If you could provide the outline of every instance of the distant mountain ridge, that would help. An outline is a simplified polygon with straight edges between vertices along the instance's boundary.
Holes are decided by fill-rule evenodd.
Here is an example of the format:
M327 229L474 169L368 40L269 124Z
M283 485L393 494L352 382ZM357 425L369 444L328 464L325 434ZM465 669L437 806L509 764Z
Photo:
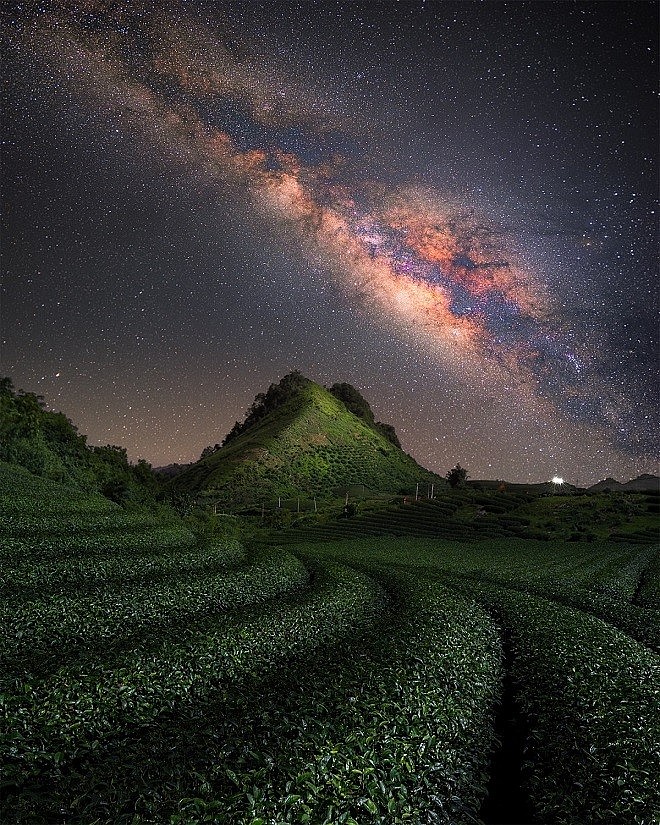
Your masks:
M165 478L171 478L175 476L191 466L193 462L183 464L177 463L171 463L167 465L155 467L153 468L153 472L159 476Z
M351 486L362 485L368 489L394 493L415 488L416 482L446 484L445 480L420 466L398 446L398 440L392 426L376 422L368 404L353 386L336 384L329 390L294 371L270 387L267 393L257 395L242 424L237 422L223 445L205 449L200 460L174 477L171 482L172 489L182 493L214 492L220 501L255 502L299 495L316 496L330 495Z
M660 490L660 477L649 474L642 474L642 475L623 483L609 477L596 483L588 488L591 491L602 491L606 490L619 491L656 491Z

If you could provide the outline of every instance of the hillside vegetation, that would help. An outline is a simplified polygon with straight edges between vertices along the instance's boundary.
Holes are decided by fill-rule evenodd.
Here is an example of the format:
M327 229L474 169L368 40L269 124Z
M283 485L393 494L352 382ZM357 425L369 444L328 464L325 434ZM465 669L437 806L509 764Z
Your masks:
M10 378L0 378L0 461L20 466L37 476L71 485L83 490L100 493L117 502L126 503L152 503L160 488L148 462L141 460L135 465L129 464L126 449L116 446L88 446L84 435L80 435L72 422L62 413L48 410L41 395L15 390Z
M310 512L308 501L303 513L272 510L264 513L264 523L287 525L283 532L270 534L268 540L272 542L330 541L360 536L423 536L463 541L512 537L540 540L585 541L607 540L629 543L653 543L659 539L658 513L660 498L656 492L592 492L572 490L557 494L551 484L511 485L502 491L495 488L480 489L478 482L458 489L434 486L433 499L428 498L430 486L420 485L420 496L373 497L359 489L351 491L352 514L348 518L342 500L318 512ZM273 517L281 512L279 523Z
M445 484L439 477L421 467L398 447L394 429L375 420L367 404L357 402L358 392L346 385L336 385L334 393L294 372L256 399L243 424L235 426L222 447L206 451L202 459L175 477L171 485L177 493L206 493L225 503L255 503L297 496L326 496L354 485L362 485L373 490L396 492L414 489L417 482ZM338 395L344 396L361 415L351 412Z
M612 492L551 494L543 485L468 484L450 490L406 456L346 386L336 394L297 376L257 401L252 422L190 469L200 490L208 479L238 496L290 491L303 482L321 489L359 479L347 508L343 496L310 513L288 512L311 522L280 532L266 530L265 512L184 520L166 506L117 503L100 493L108 457L89 449L64 416L47 412L37 399L4 387L2 427L9 436L0 466L0 761L3 767L0 819L4 824L221 825L469 825L495 823L656 825L660 808L660 611L660 555L657 540L658 493ZM254 537L249 544L218 535L226 521ZM413 492L368 497L364 482L382 491L407 483ZM121 461L129 486L139 482L133 468Z
M431 539L364 539L252 550L227 540L200 545L182 525L122 508L107 500L0 463L0 583L2 591L0 658L0 760L3 765L2 822L202 825L263 825L277 822L316 825L473 825L480 822L573 823L653 825L660 805L656 776L660 743L660 566L657 546L493 540L469 544Z

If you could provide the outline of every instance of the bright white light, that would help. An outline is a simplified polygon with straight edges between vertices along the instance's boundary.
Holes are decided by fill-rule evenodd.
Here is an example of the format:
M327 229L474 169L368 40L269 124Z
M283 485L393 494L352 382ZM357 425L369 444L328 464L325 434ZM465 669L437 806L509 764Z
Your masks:
M552 483L556 485L560 485L564 483L564 479L560 477L556 476L551 479Z

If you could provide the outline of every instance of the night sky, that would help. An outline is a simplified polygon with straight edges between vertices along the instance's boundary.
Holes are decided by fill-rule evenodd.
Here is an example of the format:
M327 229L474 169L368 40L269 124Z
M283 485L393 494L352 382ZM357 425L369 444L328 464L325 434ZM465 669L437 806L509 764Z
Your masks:
M2 244L1 372L68 415L93 444L118 444L155 465L196 460L204 446L220 441L258 393L295 368L322 384L346 381L360 388L380 419L394 424L405 449L422 464L443 474L459 460L472 477L541 482L556 474L579 485L657 471L658 347L657 263L658 8L655 3L350 2L81 2L3 3Z

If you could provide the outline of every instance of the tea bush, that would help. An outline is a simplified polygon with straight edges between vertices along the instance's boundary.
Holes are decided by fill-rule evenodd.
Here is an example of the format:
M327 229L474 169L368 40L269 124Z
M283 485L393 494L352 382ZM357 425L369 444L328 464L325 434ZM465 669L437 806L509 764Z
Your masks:
M526 753L529 796L539 821L558 823L606 823L621 822L654 825L660 810L660 674L660 657L613 627L592 616L540 598L475 582L468 589L496 614L509 635L513 658L512 675L516 699L528 728Z
M260 602L306 582L307 571L298 559L287 554L269 555L251 565L195 578L181 577L159 584L151 581L131 582L124 588L82 596L55 596L45 600L32 600L19 605L9 603L0 608L0 620L5 631L0 643L0 669L9 672L27 672L40 673L51 670L74 655L92 657L101 649L107 662L114 650L139 641L141 637L154 635L163 624L194 620L197 616L212 615L248 604Z
M245 550L237 540L223 540L207 545L172 550L156 547L141 553L123 553L113 552L105 555L67 558L48 558L41 560L23 556L0 568L0 594L14 603L29 597L42 596L105 589L115 590L130 587L132 582L147 580L154 582L167 578L189 575L195 576L216 571L245 560Z
M229 773L234 785L232 796L213 807L218 823L281 822L322 823L349 822L395 824L409 822L474 823L485 794L489 759L494 746L494 709L500 686L500 644L495 626L486 614L475 605L440 586L410 578L389 580L389 587L395 591L399 608L366 644L344 656L338 650L330 667L332 678L309 682L310 673L288 674L285 682L294 690L295 708L280 699L276 706L267 706L256 723L260 734L259 752L248 759L217 766L216 776ZM173 822L193 821L200 802L189 799L180 804ZM213 798L204 800L204 806L213 805Z
M44 679L8 679L1 699L3 726L0 743L6 789L24 787L31 782L53 783L65 763L86 758L103 747L107 740L130 737L136 728L153 722L159 715L223 690L227 685L258 679L279 664L333 639L338 640L373 622L386 603L385 593L374 581L363 575L335 565L320 569L309 592L225 616L206 616L202 621L169 631L166 625L154 637L108 664L95 658L62 670ZM300 588L307 580L300 567Z
M636 594L636 600L639 605L655 611L660 611L660 549L657 549L649 564L642 574L639 588Z

